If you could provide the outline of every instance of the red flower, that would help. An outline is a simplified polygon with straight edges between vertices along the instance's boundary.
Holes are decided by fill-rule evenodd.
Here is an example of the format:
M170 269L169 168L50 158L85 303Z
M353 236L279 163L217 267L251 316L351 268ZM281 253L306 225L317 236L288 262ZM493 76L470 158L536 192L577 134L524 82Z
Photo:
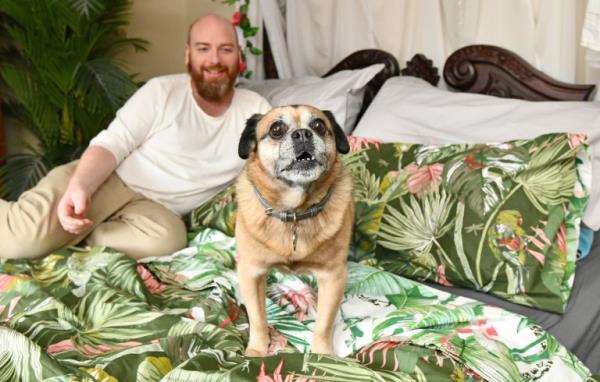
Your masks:
M232 24L235 26L239 26L241 19L241 15L239 11L236 11L232 17Z
M314 290L310 287L306 287L297 289L276 287L278 296L276 302L281 307L285 307L289 304L294 308L296 320L303 321L308 317L316 313L317 303L317 297Z
M374 139L364 137L352 136L347 137L349 143L351 152L355 152L359 151L364 148L368 148L370 145L374 146L378 151L380 146L381 141Z
M287 344L287 338L274 328L269 325L269 330L270 342L268 350L268 355L277 354L281 350L285 348Z
M454 285L447 280L445 274L445 268L444 264L440 264L437 269L437 271L436 282L442 285L453 287Z
M409 192L414 193L418 193L431 191L437 189L437 188L441 181L443 170L443 164L436 163L431 165L424 165L418 168L415 164L408 165L405 169L408 173L409 177L408 178L407 184Z
M153 274L142 265L138 264L136 269L146 287L151 294L157 294L163 291L167 286L155 278Z
M55 353L59 353L67 351L72 350L74 347L73 343L71 339L66 339L53 344L52 344L47 347L46 351L51 354Z
M586 142L587 137L585 134L581 133L569 133L568 136L569 146L573 149L577 148L579 146L583 143Z
M246 63L242 60L240 60L239 65L239 71L240 73L244 73L246 71L247 67Z

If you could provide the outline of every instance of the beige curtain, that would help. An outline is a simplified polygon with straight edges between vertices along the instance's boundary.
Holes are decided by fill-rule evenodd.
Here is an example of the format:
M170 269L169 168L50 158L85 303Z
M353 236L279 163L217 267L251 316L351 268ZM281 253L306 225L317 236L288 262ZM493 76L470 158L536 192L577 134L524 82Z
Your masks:
M581 44L585 49L585 56L586 60L585 71L585 80L588 82L594 82L600 84L600 0L588 0L588 2L584 16L581 37ZM596 92L596 99L600 99L600 92Z
M285 37L280 40L286 45L275 49L287 53L287 65L290 77L308 74L320 75L348 54L358 49L371 48L381 48L395 55L402 65L416 53L423 53L433 60L435 65L441 69L448 55L458 48L469 44L482 43L498 45L514 51L540 70L560 80L574 82L578 79L587 80L586 75L578 75L577 57L582 25L578 25L576 11L587 0L326 0L278 0L286 5L285 13L278 15L285 21L282 29ZM255 0L259 3L278 3L277 0ZM263 11L264 22L269 22L271 15Z

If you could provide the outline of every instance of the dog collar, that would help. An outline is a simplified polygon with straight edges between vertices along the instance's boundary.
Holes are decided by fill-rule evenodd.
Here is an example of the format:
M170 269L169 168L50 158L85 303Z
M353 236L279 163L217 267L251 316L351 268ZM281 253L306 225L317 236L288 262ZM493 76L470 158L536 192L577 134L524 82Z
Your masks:
M318 203L314 204L304 211L300 213L294 212L290 210L286 211L278 211L273 209L257 188L253 185L254 190L257 197L262 206L265 208L265 213L269 216L274 217L284 222L294 222L316 216L323 208L329 199L333 191L333 187L331 187L323 198Z

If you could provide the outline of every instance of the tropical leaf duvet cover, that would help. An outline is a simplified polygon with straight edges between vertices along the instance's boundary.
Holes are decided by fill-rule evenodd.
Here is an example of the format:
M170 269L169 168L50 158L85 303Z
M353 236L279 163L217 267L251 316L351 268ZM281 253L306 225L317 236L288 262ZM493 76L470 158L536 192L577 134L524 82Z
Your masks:
M235 240L219 231L206 229L191 237L189 247L168 257L148 259L138 262L107 248L61 250L37 261L4 261L0 265L0 381L287 381L584 381L592 379L588 369L572 354L534 322L521 316L472 300L432 289L419 283L363 264L350 262L345 297L338 315L334 337L336 357L308 353L316 309L316 280L310 275L283 274L275 270L269 275L267 311L271 332L271 357L250 358L243 356L248 330L247 319L239 294L235 269Z

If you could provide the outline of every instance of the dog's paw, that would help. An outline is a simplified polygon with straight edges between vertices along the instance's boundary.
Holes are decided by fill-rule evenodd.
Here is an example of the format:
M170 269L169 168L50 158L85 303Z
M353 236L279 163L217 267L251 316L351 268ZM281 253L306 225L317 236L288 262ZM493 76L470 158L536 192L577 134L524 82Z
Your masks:
M245 351L245 355L249 357L263 357L267 356L267 348L262 349L258 349L253 347L247 347Z
M320 341L314 341L311 345L311 352L316 353L332 355L335 355L332 344L330 342Z

